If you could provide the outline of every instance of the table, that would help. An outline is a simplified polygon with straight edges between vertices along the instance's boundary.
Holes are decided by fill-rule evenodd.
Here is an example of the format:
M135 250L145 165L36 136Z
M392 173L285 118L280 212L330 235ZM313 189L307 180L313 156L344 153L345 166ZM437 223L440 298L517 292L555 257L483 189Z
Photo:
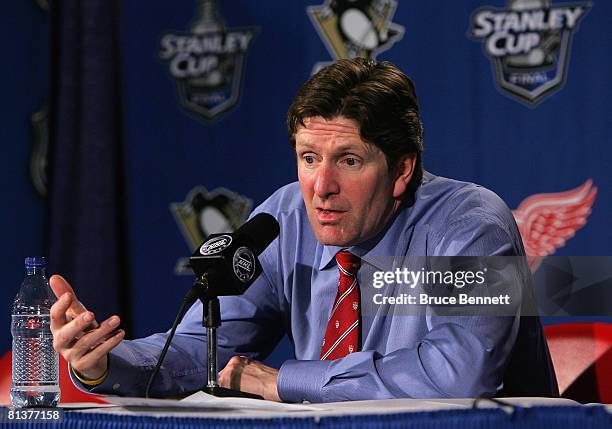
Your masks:
M116 407L81 409L66 409L62 423L24 423L16 424L0 423L0 427L39 428L109 429L132 428L140 429L219 428L227 429L240 428L411 428L425 429L432 428L464 429L471 428L503 428L547 429L553 427L583 429L612 428L612 406L593 404L585 406L563 399L531 398L502 399L512 406L501 406L485 400L473 408L474 399L461 399L419 400L404 399L373 401L361 401L327 404L315 404L309 411L223 410L212 411L193 408L178 409L167 407L146 408L140 407Z

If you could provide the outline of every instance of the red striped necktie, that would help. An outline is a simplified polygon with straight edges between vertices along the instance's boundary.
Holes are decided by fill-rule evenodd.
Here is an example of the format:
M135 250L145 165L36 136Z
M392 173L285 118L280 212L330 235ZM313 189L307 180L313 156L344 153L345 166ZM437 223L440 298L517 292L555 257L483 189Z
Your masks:
M327 327L321 351L321 360L332 360L341 358L353 352L360 350L360 335L361 331L360 320L360 297L359 286L356 276L361 264L360 258L347 251L341 251L336 254L336 259L340 275L337 294Z

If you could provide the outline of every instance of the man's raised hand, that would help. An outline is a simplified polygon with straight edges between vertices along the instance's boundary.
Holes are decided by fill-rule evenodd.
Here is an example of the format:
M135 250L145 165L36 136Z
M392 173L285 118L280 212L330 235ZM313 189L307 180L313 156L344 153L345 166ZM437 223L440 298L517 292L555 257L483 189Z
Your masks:
M120 321L119 316L113 316L98 324L93 313L87 310L77 298L72 288L64 278L58 275L50 277L50 286L59 300L51 308L51 331L54 337L53 344L55 350L62 355L71 366L75 370L83 377L90 380L95 380L104 375L107 370L108 365L107 354L124 339L125 332L118 328Z

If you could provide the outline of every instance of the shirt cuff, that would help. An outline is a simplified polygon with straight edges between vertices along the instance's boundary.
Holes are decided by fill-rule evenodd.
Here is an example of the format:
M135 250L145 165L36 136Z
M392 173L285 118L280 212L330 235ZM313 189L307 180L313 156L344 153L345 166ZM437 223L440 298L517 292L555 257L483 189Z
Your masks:
M128 350L125 351L122 343L108 353L108 361L107 376L101 383L94 386L89 386L79 381L70 370L69 373L74 385L81 390L88 393L105 394L110 394L124 396L140 396L144 391L144 387L142 379L142 372L140 368L134 366L131 360L126 357L129 356Z
M325 402L323 395L323 388L325 381L325 375L332 361L310 360L288 360L284 362L279 371L277 386L279 395L282 400L286 402L301 402L308 401L314 403L321 402Z

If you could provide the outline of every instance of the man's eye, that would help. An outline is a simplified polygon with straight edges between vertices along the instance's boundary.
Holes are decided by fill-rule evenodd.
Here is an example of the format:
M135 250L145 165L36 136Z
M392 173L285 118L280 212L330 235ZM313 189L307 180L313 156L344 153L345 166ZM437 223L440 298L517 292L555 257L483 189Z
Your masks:
M348 166L354 166L358 165L359 161L357 158L356 158L349 157L345 158L345 161Z
M314 163L314 157L310 155L306 155L303 157L304 161L308 164L310 164Z

